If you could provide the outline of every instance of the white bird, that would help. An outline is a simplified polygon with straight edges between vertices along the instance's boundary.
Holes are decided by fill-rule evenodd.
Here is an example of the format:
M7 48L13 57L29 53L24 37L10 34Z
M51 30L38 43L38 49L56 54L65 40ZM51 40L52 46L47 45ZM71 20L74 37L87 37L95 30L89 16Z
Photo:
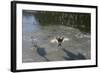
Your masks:
M69 41L69 38L66 38L64 37L59 36L49 41L52 43L57 43L58 45L58 47L63 45L61 44L66 41Z

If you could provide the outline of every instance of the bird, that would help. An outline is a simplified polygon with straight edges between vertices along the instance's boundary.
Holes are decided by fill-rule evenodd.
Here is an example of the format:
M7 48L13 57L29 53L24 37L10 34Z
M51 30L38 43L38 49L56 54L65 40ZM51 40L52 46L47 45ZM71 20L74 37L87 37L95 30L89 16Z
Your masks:
M36 47L37 49L37 46L38 48L37 39L32 36L31 35L32 47Z
M64 41L69 41L69 38L66 38L62 36L58 36L50 40L51 43L57 43L58 45L58 47L62 47L62 43L66 42Z

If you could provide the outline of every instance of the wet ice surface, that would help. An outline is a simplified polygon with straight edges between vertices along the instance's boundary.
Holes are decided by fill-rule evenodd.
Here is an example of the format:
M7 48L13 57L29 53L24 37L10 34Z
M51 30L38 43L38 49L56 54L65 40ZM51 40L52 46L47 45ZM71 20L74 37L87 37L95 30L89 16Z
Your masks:
M26 17L24 17L23 21L24 21L23 25L22 44L22 61L25 62L38 62L53 61L74 60L83 60L90 59L90 54L91 48L90 50L91 46L90 48L91 39L90 34L84 34L77 29L71 27L63 26L65 25L60 25L58 26L54 24L53 26L40 26L38 22L37 24L34 15L32 18L32 15L28 15L28 20L27 18L26 20L27 15ZM59 35L63 35L65 37L69 38L69 41L66 41L63 43L62 44L63 47L57 47L57 43L50 43L50 40Z
M63 48L57 47L57 43L50 43L50 40L54 38L54 36L60 35L57 32L54 32L52 28L51 28L52 26L46 26L48 27L43 28L43 30L37 32L25 33L23 35L23 62L31 62L36 61L34 62L42 61L46 61L45 56L48 60L52 61L57 60L57 61L62 60L69 60L84 59L89 59L90 57L90 37L88 34L86 38L86 34L85 37L84 34L81 33L80 35L76 33L80 33L80 32L73 28L69 29L71 27L66 27L66 30L63 30L61 27L60 31L62 31L64 36L70 39L68 40L70 41L67 41L63 43L62 42ZM31 36L35 37L33 38L36 39L36 42L33 42L34 44L37 43L38 47L37 48L33 46L35 45L32 44L32 42ZM56 31L57 28L58 31L59 26L55 26L55 27L53 26L56 29L55 30ZM63 28L65 27L63 26L62 26ZM81 37L82 35L83 37Z

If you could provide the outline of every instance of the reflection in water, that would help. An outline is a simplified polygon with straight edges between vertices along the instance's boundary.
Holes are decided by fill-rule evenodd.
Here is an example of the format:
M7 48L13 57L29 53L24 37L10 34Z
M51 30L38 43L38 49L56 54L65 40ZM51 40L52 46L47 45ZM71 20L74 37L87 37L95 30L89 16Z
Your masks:
M76 59L80 60L85 59L85 56L80 53L77 54L77 55L67 50L66 50L63 48L62 50L65 52L67 56L64 56L64 59L67 60L78 60Z
M46 53L45 48L42 48L38 47L37 49L37 53L47 61L49 61L47 57L46 58Z
M22 29L23 27L23 32L34 32L39 30L40 28L39 22L37 21L33 14L24 14L23 17L23 25Z

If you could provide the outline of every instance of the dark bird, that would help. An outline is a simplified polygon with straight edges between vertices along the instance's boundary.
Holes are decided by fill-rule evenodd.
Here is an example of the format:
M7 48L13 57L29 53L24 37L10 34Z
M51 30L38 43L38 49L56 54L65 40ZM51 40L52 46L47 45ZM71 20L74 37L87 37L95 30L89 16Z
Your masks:
M62 43L65 41L69 41L69 39L62 36L59 36L49 41L52 43L57 43L59 48L61 45L62 47Z

